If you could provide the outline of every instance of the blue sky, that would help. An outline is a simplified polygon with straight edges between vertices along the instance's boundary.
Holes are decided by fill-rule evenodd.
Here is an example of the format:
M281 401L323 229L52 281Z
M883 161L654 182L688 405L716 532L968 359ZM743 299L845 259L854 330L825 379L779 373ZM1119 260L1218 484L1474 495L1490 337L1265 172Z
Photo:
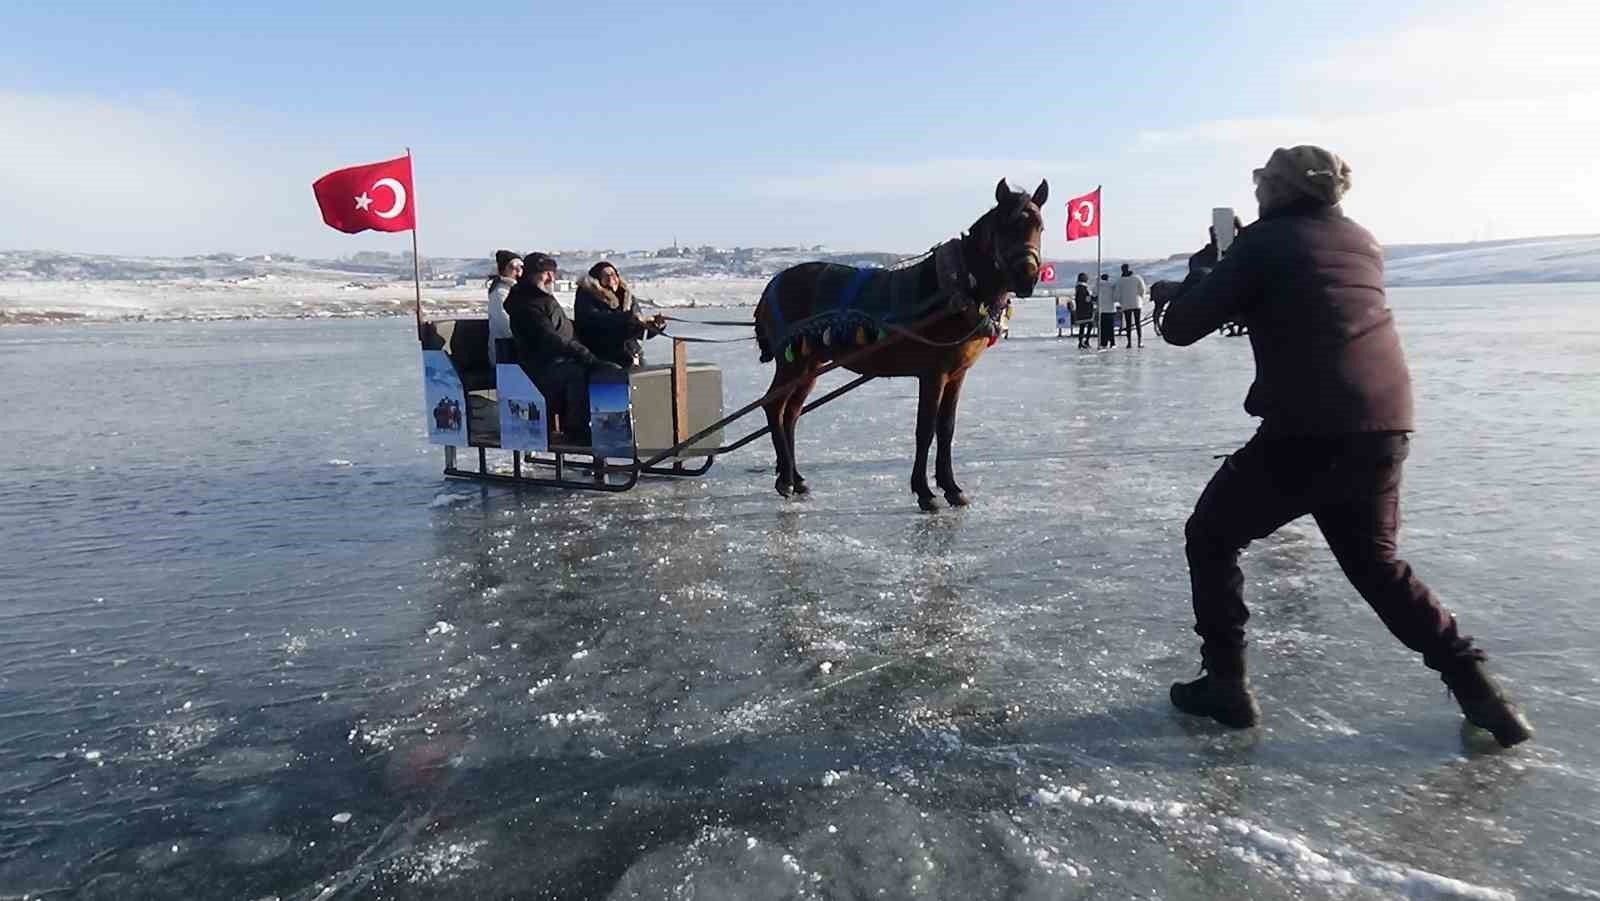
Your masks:
M1093 246L1060 241L1062 201L1104 183L1107 254L1157 256L1191 249L1215 204L1251 208L1248 172L1277 145L1320 142L1348 156L1357 176L1348 207L1386 242L1468 239L1600 230L1600 56L1588 44L1600 30L1596 3L1352 2L1340 4L1180 3L854 3L796 11L765 4L610 3L461 12L439 3L344 4L333 14L307 2L224 10L208 4L15 4L0 19L0 247L143 253L275 250L319 255L409 245L401 236L342 236L320 224L308 185L325 170L414 151L423 253L477 255L496 248L653 247L670 243L795 244L914 252L960 229L983 211L997 178L1053 184L1047 253L1092 257Z

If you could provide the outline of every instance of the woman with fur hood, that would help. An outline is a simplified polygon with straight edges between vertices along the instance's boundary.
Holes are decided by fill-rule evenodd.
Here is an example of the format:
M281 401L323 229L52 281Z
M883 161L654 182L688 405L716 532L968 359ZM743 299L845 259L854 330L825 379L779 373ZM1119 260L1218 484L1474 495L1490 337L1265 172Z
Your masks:
M664 318L658 315L647 320L640 315L627 285L614 265L605 260L595 264L577 284L574 308L575 329L578 339L598 357L629 369L644 363L639 339L660 333L665 324Z

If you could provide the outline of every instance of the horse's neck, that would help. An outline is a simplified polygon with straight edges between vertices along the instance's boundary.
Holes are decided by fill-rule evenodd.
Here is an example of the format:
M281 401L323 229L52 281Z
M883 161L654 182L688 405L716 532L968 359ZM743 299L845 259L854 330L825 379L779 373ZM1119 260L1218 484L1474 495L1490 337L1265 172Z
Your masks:
M991 306L1003 299L1008 292L1003 273L996 271L992 258L982 252L975 237L976 224L974 230L961 237L962 260L967 273L971 274L976 284L968 290L977 303Z

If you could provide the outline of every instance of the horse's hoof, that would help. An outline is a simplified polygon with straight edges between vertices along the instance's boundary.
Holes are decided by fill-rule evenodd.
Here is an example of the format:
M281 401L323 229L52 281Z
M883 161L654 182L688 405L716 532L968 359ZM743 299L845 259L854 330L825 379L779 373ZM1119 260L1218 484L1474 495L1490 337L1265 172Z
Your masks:
M793 492L797 495L805 495L809 493L809 485L803 478L797 478L793 483Z
M793 493L794 489L790 482L780 480L775 483L775 488L778 494L784 497L789 497Z
M963 491L959 491L952 492L947 492L945 495L946 500L951 507L963 507L967 506L971 503Z
M939 509L939 505L932 495L918 496L918 504L920 509L925 512L935 512Z

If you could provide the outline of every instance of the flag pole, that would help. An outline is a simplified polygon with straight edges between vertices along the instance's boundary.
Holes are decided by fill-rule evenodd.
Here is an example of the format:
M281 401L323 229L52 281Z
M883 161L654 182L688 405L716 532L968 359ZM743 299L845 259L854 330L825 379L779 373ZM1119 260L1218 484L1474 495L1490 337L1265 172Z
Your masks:
M1099 220L1099 226L1096 231L1097 245L1097 252L1096 281L1097 291L1102 271L1101 243L1103 231L1103 186L1097 186L1096 193L1097 200L1095 213Z
M420 283L420 259L417 236L415 202L415 181L413 169L412 176L412 192L413 196L409 199L412 209L413 224L412 228L415 299L415 315L417 331L419 341L423 340L423 328L422 301ZM406 146L406 154L408 161L408 169L411 168L412 155L410 148Z

